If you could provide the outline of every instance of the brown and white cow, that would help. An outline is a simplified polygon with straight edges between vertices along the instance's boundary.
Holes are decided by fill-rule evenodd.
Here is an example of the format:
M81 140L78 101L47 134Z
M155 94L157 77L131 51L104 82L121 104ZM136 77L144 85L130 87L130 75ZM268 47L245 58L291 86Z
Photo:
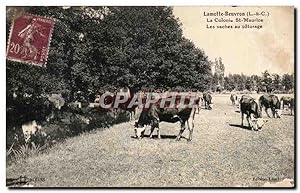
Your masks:
M284 110L284 107L287 106L289 107L287 108L289 108L291 112L290 113L292 116L294 109L294 98L285 96L283 96L282 98L281 96L280 103L281 101L282 110Z
M242 118L241 126L243 126L243 123L244 115L246 115L246 118L248 122L249 128L251 128L251 130L258 130L262 129L262 127L267 120L266 120L262 118L261 109L257 102L256 103L255 99L249 96L245 95L241 96L240 105L241 118Z
M268 109L270 108L272 112L273 118L278 117L276 118L280 118L282 113L282 110L280 108L281 105L279 100L277 96L275 95L263 94L259 99L259 104L262 109L263 107L268 117L270 117L269 112L268 114Z
M144 134L145 130L145 126L150 125L151 127L150 137L152 138L153 136L154 129L157 128L158 139L160 136L160 130L159 123L164 121L171 123L180 122L181 128L176 140L180 140L183 132L186 128L186 124L189 131L189 136L188 141L192 141L192 136L194 125L194 121L197 99L189 97L185 98L184 104L182 107L178 107L180 99L176 97L175 102L175 106L173 107L168 106L167 102L165 107L161 107L161 101L167 99L163 98L160 99L156 102L150 104L149 108L145 107L143 109L138 120L135 124L135 134L137 138L142 138ZM191 103L193 105L187 105Z
M203 92L203 97L205 108L206 109L211 110L212 108L212 97L210 93L209 92L205 92L204 94Z

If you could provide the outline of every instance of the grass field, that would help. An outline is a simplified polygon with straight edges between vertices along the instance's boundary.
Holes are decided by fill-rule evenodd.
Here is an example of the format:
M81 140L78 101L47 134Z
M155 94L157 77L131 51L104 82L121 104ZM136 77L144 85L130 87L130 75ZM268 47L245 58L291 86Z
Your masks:
M193 135L193 141L189 142L183 138L178 142L174 140L180 129L179 124L161 123L161 129L162 139L151 139L147 137L150 131L146 130L146 137L140 140L133 138L133 121L116 125L106 130L98 130L75 137L53 147L47 152L16 163L7 167L7 178L16 178L22 175L31 178L41 178L45 180L36 180L29 183L34 186L61 187L76 187L80 186L95 187L117 186L126 187L136 186L141 187L184 187L188 186L205 187L249 187L273 186L277 182L286 181L279 186L293 186L294 172L294 117L287 112L279 119L270 118L261 131L253 131L240 127L241 117L236 107L232 106L228 95L213 95L213 110L202 109L195 117L195 127ZM188 130L182 135L188 137ZM258 99L259 95L253 96ZM262 116L266 117L264 111Z

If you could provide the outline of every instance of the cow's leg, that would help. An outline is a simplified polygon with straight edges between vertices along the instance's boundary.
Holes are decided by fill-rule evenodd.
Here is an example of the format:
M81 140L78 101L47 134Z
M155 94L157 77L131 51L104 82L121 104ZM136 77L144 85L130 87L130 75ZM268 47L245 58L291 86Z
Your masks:
M194 127L194 124L193 119L191 124L193 125L190 126L190 122L191 121L187 120L187 123L189 131L189 137L188 141L191 141L192 140L192 136Z
M161 138L159 124L159 120L154 120L154 129L156 126L157 130L157 134L159 139Z
M183 132L184 132L185 128L185 122L181 122L181 128L177 137L176 138L177 141L179 141L181 137Z
M196 112L194 113L199 114L200 112L200 104L196 106L195 109Z
M160 130L158 125L157 130L158 139L161 139Z
M151 123L151 127L150 138L153 138L153 133L155 128L159 129L158 130L157 132L158 134L158 138L161 138L159 128L159 121L157 120L153 120Z
M145 137L144 136L144 134L146 129L142 131L141 134L141 138Z
M130 111L130 121L134 119L134 111Z
M134 120L135 119L136 109L135 108L131 110L130 113L131 117L130 120Z
M266 108L264 108L266 113L269 118L270 118L270 116L268 112L268 108L264 107Z
M248 122L248 127L251 128L252 132L253 130L253 129L250 118L251 118L250 115L246 115L248 116L246 117Z
M272 113L273 117L274 118L275 118L276 110L275 108L271 108Z
M243 125L244 113L241 113L241 125L243 128Z
M151 122L151 129L150 134L150 138L153 138L153 133L155 128L153 124Z

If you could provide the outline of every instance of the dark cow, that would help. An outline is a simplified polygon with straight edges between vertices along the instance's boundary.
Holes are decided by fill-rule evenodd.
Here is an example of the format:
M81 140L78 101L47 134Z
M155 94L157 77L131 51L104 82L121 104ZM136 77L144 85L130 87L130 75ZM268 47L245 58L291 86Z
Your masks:
M276 114L277 119L278 117L279 119L282 113L282 110L280 108L281 105L279 100L277 96L273 95L263 94L259 99L259 104L262 109L263 107L268 117L270 117L269 112L268 114L268 109L270 108L272 112L274 119Z
M206 109L211 110L212 108L212 104L211 106L212 102L212 97L210 93L208 92L204 93L203 92L203 97L205 108Z
M230 99L232 103L232 105L236 105L238 103L238 99L237 95L233 94L231 94Z
M294 108L294 98L290 97L282 96L280 100L283 111L286 104L291 111L291 115L293 114Z
M245 95L244 94L241 98L240 103L240 109L242 121L241 124L243 126L244 113L246 116L248 123L250 129L251 127L251 130L260 130L264 124L264 123L268 121L263 119L262 120L261 109L257 103L252 97Z
M181 125L181 128L176 140L180 140L182 134L186 128L186 124L189 130L189 136L188 140L190 141L192 140L192 136L194 125L195 110L195 106L189 107L191 106L186 106L182 108L178 108L174 107L175 108L166 107L162 108L160 107L160 103L162 99L161 98L158 102L151 104L150 104L149 108L143 108L143 109L140 116L138 120L135 124L135 134L137 138L139 138L143 137L145 130L145 126L150 125L151 127L150 137L152 138L154 129L157 128L158 130L157 129L158 138L161 138L160 133L159 122L165 121L164 122L174 123L179 121ZM191 98L187 97L184 103L185 104L189 104ZM175 104L179 104L178 103L180 99L176 97ZM197 102L195 100L194 106Z

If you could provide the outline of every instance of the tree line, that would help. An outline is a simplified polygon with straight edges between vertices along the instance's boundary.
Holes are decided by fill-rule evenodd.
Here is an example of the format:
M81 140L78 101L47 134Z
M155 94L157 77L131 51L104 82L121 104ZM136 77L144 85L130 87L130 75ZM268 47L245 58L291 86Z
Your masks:
M214 72L211 81L210 90L214 92L218 92L227 91L231 92L234 91L245 91L245 90L253 92L253 91L258 93L262 92L271 93L269 92L280 93L289 93L294 92L294 74L288 74L288 73L281 75L275 73L271 73L266 70L259 75L246 75L242 73L240 74L231 74L225 75L225 66L223 62L221 57L213 61Z

